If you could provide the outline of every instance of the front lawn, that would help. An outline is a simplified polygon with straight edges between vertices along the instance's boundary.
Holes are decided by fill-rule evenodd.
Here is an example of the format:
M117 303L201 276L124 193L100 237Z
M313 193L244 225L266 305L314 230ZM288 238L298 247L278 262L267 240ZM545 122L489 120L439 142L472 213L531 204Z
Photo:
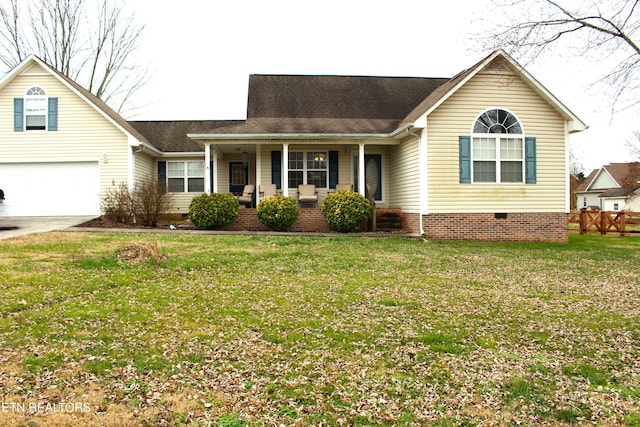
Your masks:
M398 238L325 238L69 232L33 235L0 242L0 425L214 425L218 426L323 425L427 425L597 424L640 425L640 239L626 237L571 234L569 244L501 244L421 241Z

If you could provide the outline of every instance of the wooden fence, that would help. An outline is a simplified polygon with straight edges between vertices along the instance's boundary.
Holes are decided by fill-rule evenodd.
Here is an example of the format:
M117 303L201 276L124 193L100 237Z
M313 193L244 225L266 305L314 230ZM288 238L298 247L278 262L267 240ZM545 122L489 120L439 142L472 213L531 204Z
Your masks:
M569 213L569 223L574 223L579 224L579 230L581 234L592 232L599 232L604 235L610 232L620 233L621 237L628 233L636 233L640 232L640 227L634 227L634 225L640 224L640 212L610 211L580 210L574 210Z

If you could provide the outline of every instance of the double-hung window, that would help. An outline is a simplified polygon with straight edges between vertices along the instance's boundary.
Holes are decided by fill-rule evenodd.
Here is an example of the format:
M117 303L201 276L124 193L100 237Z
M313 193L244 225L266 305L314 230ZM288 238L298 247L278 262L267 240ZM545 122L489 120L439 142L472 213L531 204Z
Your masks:
M58 106L58 98L52 97L48 97L46 91L42 88L38 86L33 86L26 91L23 98L14 98L14 132L46 130L52 131L57 130Z
M328 153L325 151L311 151L307 152L289 152L288 165L288 180L290 188L295 188L301 184L312 184L319 188L328 188Z
M204 162L200 161L167 161L167 191L175 193L190 192L204 192Z
M525 178L525 140L520 122L513 114L501 109L492 109L484 112L475 122L471 139L471 162L473 183L523 183Z

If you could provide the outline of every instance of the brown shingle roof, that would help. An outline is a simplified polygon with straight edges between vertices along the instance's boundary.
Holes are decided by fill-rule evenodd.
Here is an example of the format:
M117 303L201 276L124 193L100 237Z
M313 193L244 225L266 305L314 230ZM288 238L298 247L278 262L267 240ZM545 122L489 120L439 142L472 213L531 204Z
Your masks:
M251 75L249 83L249 97L247 118L307 118L330 119L388 119L401 120L421 101L436 88L448 80L444 78L388 77L306 75Z
M219 128L207 133L218 134L273 134L277 133L296 134L320 133L347 134L386 134L395 130L404 117L422 100L448 79L441 78L391 77L293 75L251 75L249 83L249 95L247 115L247 121L239 125L222 129Z
M194 142L191 138L187 137L187 133L201 133L221 127L225 127L241 123L245 121L227 120L182 120L180 121L131 121L128 123L141 134L154 146L158 149L164 152L202 152L203 148Z

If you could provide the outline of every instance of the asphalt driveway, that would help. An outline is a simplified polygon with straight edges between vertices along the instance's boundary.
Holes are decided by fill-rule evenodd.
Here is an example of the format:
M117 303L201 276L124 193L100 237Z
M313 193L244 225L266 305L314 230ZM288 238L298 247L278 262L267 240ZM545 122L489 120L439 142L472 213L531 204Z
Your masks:
M55 217L0 217L0 239L4 239L34 233L45 232L64 229L70 227L80 224L94 218L94 216L57 216Z

